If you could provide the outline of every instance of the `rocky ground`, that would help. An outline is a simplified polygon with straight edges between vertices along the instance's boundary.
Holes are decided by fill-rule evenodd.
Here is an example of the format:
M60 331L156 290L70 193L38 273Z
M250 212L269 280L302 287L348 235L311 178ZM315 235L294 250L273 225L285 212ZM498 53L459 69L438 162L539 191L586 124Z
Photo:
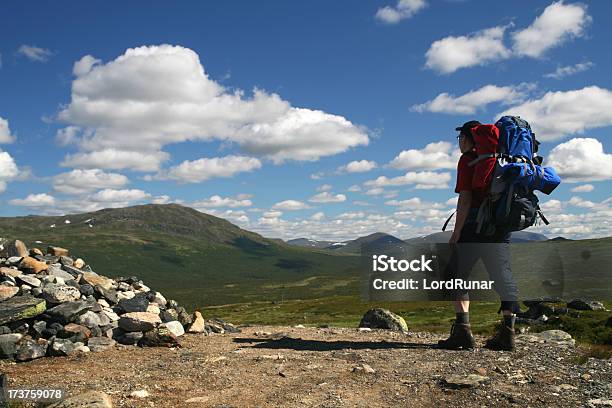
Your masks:
M243 327L241 333L187 334L181 337L182 348L137 348L118 344L99 353L78 353L65 357L43 358L21 363L0 361L0 371L7 375L9 387L63 388L71 395L81 394L90 389L105 392L117 407L357 407L500 406L541 407L612 406L612 361L589 358L586 362L579 360L579 352L562 333L521 336L515 352L494 352L481 348L470 351L449 351L432 347L442 336L428 333L404 333L385 330L334 328L272 327ZM478 336L480 346L484 339Z

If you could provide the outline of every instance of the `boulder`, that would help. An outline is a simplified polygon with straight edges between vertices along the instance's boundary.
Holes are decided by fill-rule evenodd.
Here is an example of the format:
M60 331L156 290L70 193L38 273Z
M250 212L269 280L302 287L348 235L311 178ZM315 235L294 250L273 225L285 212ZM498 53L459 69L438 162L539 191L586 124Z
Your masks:
M153 302L161 306L165 306L167 302L166 298L159 292L155 292L155 296L154 297Z
M0 325L37 316L45 312L46 306L45 300L26 295L16 296L2 302L0 302Z
M47 253L50 255L60 257L65 256L69 256L69 252L68 249L63 248L54 246L49 246L47 249Z
M23 271L30 272L28 273L38 274L48 269L48 265L44 262L28 256L21 259L19 264L19 268Z
M136 312L147 312L148 307L150 302L143 296L136 296L130 299L124 299L119 301L118 305L125 313Z
M99 316L95 313L91 311L86 311L76 317L75 322L90 329L101 326L101 321Z
M587 301L580 299L574 299L567 304L568 308L576 310L591 311L604 311L606 310L604 306L601 302L595 301Z
M0 275L12 277L14 278L20 275L22 275L22 273L20 270L12 268L4 267L0 267Z
M61 269L61 266L56 265L58 264L52 264L54 265L49 265L47 272L49 275L62 278L65 280L69 280L74 279L74 276L67 272Z
M165 327L172 333L177 337L181 336L185 334L185 332L184 328L181 323L175 320L175 321L166 322L161 324L160 327Z
M94 287L94 291L100 296L106 300L112 305L117 304L118 300L117 296L117 292L113 289L106 289L102 287Z
M83 394L72 396L48 407L49 408L85 408L83 407L92 408L113 408L112 399L108 394L98 391L90 391Z
M375 308L367 311L362 318L359 327L367 327L373 329L385 329L407 333L408 329L406 322L402 317L388 310L380 308Z
M158 314L159 315L161 311L158 305L154 303L150 303L147 308L146 311L150 313Z
M41 280L33 276L29 275L21 275L16 277L16 279L24 284L25 284L33 288L36 287L40 287L41 285Z
M116 344L116 341L110 338L106 337L92 337L88 339L87 345L91 352L98 352L103 351L112 347Z
M158 315L150 313L144 312L129 312L131 313L126 313L120 316L119 323L119 327L128 332L140 331L142 332L149 331L155 328L155 326L162 322Z
M138 344L141 346L154 347L180 347L179 341L176 335L175 335L166 327L160 326L150 331L146 331L141 339Z
M193 315L192 323L189 327L188 332L191 333L201 333L205 331L205 322L200 312L199 311L195 311Z
M75 348L74 343L67 339L55 338L51 344L49 348L48 353L52 356L67 356L73 353Z
M4 301L11 298L16 295L19 291L19 288L17 287L4 286L0 286L0 301Z
M72 322L81 314L91 309L92 305L86 301L78 300L79 301L66 302L47 310L47 314L61 322L65 324Z
M118 327L113 333L113 338L119 343L125 345L136 345L140 341L143 336L143 332L126 332Z
M23 335L18 333L11 333L9 334L4 334L0 335L0 358L5 358L12 359L17 349L17 343L22 339Z
M178 314L176 310L174 309L168 309L164 310L160 310L160 317L162 320L162 322L167 322L171 321L178 320Z
M76 268L81 269L85 266L85 262L81 258L77 258L72 265L73 266Z
M38 248L33 248L29 250L29 255L33 257L44 257L44 255L43 251Z
M15 360L21 362L28 361L46 356L47 348L48 344L46 340L42 339L35 341L30 338L25 338L17 343L17 350L15 356Z
M69 302L78 300L81 296L81 292L76 288L72 286L50 283L43 286L42 290L41 297L51 303L59 304L60 303Z
M112 289L113 285L113 280L109 278L99 275L94 272L83 272L81 280L95 287L99 287L108 290Z
M65 338L73 337L76 335L81 335L81 337L89 338L91 335L91 331L85 326L79 324L73 323L69 323L64 326L58 336Z

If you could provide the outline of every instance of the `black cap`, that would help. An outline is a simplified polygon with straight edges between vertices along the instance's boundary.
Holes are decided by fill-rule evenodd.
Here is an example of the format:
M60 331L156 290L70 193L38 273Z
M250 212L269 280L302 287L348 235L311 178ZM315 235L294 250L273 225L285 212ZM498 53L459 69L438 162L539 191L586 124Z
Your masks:
M471 135L471 128L481 125L480 121L472 120L465 123L460 127L456 127L456 131L460 131L469 135Z

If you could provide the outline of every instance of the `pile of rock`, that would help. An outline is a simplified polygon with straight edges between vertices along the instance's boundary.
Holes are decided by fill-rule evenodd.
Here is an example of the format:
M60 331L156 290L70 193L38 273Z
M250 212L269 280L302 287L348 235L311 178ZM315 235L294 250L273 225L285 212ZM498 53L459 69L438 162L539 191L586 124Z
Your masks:
M535 324L546 324L558 322L561 315L568 315L572 317L581 317L580 311L606 311L604 305L598 301L588 301L580 299L575 299L568 302L558 297L542 297L523 301L524 305L529 308L525 311L517 314L517 322L530 325Z
M45 253L37 248L28 249L24 243L18 240L11 241L0 239L0 357L20 361L26 361L45 356L64 356L79 352L98 352L112 347L116 344L129 345L180 347L179 337L186 332L207 334L239 331L236 327L219 319L205 321L200 312L189 313L174 300L167 300L161 293L152 290L136 277L121 277L113 279L97 274L82 259L71 257L67 249L50 246Z

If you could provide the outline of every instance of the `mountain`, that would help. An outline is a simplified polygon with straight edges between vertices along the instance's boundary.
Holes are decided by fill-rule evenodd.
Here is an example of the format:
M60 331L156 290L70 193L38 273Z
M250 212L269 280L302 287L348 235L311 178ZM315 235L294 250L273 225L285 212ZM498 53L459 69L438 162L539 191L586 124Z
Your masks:
M413 238L405 240L405 242L413 244L426 243L447 243L452 235L452 231L444 231L435 233L425 236ZM549 238L542 234L524 231L516 231L512 233L511 242L516 243L523 243L530 242L545 241Z
M322 241L305 238L297 238L286 241L287 244L294 246L306 247L313 248L317 248L321 249L326 248L334 244L334 241Z
M385 233L378 232L352 240L335 243L325 248L326 249L339 253L347 253L357 254L361 252L361 247L363 244L370 245L391 244L389 243L403 242L400 239Z
M96 272L108 276L137 276L188 307L232 303L264 298L270 300L315 297L347 292L357 285L359 257L311 248L292 246L280 241L266 238L237 226L224 219L176 204L158 205L150 204L124 208L108 209L88 213L59 216L0 217L0 237L21 239L30 247L43 247L54 245L69 248L88 262ZM345 284L338 290L336 283L341 279Z

